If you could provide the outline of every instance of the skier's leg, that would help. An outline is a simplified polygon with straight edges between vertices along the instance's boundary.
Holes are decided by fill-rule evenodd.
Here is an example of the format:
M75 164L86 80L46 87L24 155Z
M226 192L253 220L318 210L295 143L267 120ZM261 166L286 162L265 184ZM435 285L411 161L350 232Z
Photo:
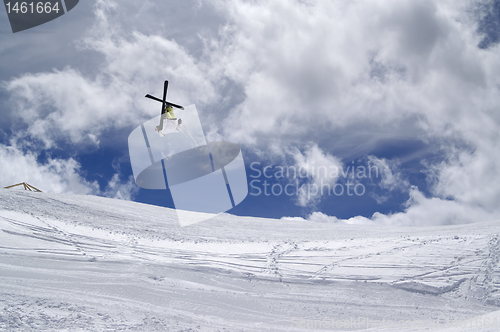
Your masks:
M163 128L163 123L166 117L166 113L163 113L160 118L160 122L159 126L156 127L158 131L161 131Z

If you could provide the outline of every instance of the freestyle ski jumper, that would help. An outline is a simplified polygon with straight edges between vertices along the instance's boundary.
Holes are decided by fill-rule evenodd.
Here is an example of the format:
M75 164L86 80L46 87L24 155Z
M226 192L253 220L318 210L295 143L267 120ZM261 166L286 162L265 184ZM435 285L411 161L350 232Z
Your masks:
M148 93L145 97L162 103L161 115L160 120L160 125L156 126L155 130L160 136L164 136L166 132L164 131L179 131L182 120L176 118L172 107L178 108L184 111L184 107L167 101L166 100L168 85L167 79L164 83L163 99L160 99L149 94ZM166 125L163 124L166 120Z

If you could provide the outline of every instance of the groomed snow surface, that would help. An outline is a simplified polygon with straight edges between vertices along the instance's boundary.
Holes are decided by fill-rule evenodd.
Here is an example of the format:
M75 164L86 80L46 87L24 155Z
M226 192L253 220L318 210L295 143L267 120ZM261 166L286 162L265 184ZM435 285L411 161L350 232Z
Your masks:
M175 211L155 206L91 196L61 195L0 189L0 331L246 331L496 331L500 330L500 222L484 222L466 225L418 228L395 228L341 225L292 220L275 220L222 215L211 220L182 228L177 223Z

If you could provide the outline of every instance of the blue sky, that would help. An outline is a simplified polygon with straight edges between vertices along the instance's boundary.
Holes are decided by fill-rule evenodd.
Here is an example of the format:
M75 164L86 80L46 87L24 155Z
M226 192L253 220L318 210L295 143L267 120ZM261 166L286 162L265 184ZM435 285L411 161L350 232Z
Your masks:
M75 9L52 22L12 35L6 13L0 14L0 106L3 114L0 124L0 186L25 181L47 192L99 195L173 207L170 192L139 189L134 183L128 154L127 137L134 128L159 114L159 105L143 97L147 93L161 97L163 80L170 80L168 99L184 105L196 104L209 141L229 141L241 145L249 178L284 187L296 180L305 187L324 184L346 188L350 179L308 172L304 178L255 178L258 169L284 167L310 170L319 167L346 171L350 167L376 167L379 176L355 180L364 189L362 195L334 194L256 195L250 186L248 198L228 213L265 217L299 217L313 221L409 225L448 224L500 219L500 159L499 72L500 1L359 1L347 4L343 1L142 1L81 1Z

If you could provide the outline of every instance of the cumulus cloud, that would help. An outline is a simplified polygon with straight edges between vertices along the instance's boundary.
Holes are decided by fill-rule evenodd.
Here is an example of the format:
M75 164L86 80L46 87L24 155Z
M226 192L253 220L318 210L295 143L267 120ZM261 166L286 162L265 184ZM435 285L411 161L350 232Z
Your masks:
M406 203L406 208L402 212L387 214L376 212L369 218L361 216L357 216L346 219L342 219L319 212L314 212L308 216L306 220L315 222L367 225L408 226L421 226L444 225L462 224L486 221L499 220L500 216L497 212L488 211L477 205L465 203L453 200L448 200L436 197L426 198L415 186L410 189L410 198Z
M367 218L359 216L354 217L347 219L340 219L334 216L330 216L318 211L316 211L309 215L306 220L313 222L328 223L348 224L353 225L376 225L373 221Z
M472 151L465 148L465 151L455 150L455 154L449 153L448 157L446 161L429 168L432 176L435 181L432 188L435 195L444 198L453 199L457 201L476 205L491 211L498 211L498 202L500 202L500 180L498 175L500 174L500 157L497 152L500 147L498 138L490 141L485 139L483 143L491 145L485 146L478 146Z
M107 185L103 195L107 197L118 199L127 200L132 200L137 193L138 193L139 189L135 183L133 176L129 177L127 182L123 183L120 179L120 174L115 173L112 178Z
M135 31L126 34L112 13L119 8L117 2L98 0L94 8L95 23L85 38L77 43L82 53L91 51L102 56L104 60L97 71L73 66L36 73L27 73L2 83L2 87L10 94L10 103L13 119L13 135L10 139L12 146L4 148L2 163L5 167L19 163L25 168L18 176L37 183L47 191L56 192L89 193L130 200L138 191L130 178L121 182L122 174L117 172L102 191L96 183L89 184L79 173L80 165L73 159L51 159L45 164L38 164L37 156L47 149L58 149L61 144L77 151L90 147L99 148L103 134L126 128L132 128L157 115L159 111L160 104L144 98L145 93L161 95L163 79L167 78L176 83L169 88L169 99L180 104L197 103L203 105L211 101L217 94L204 72L205 68L181 46L173 40L156 35L148 35Z
M354 140L361 130L368 139L378 139L383 129L386 141L396 140L406 132L410 138L440 147L443 162L426 164L429 183L433 197L425 197L418 191L410 190L410 200L404 212L388 216L376 215L371 219L386 223L420 224L462 222L498 216L500 156L494 152L498 150L500 118L496 108L500 101L498 91L500 63L497 44L485 50L477 47L484 36L477 32L477 23L473 14L476 3L464 1L430 1L391 0L346 2L342 1L221 1L216 2L229 19L212 55L226 75L243 86L247 99L233 108L225 126L227 137L239 141L266 145L275 139L282 144L307 144L319 138L333 142ZM409 191L409 182L395 173L390 160L377 160L383 172L380 185L387 190ZM330 144L329 154L335 155L336 144ZM425 210L435 212L434 217Z
M480 205L467 203L456 200L449 200L436 197L427 198L414 186L410 191L410 198L407 203L407 208L402 212L387 215L376 213L372 216L371 220L377 224L414 226L433 225L444 225L470 223L477 222L494 220L499 219L500 216L497 211L490 211L481 207Z
M395 191L400 192L407 192L410 186L409 181L407 180L399 169L400 164L399 164L398 160L388 160L384 158L378 158L374 156L368 156L367 159L369 167L373 167L376 172L376 177L380 177L380 181L377 185L387 194L380 195L373 193L370 195L380 204L381 204L389 200L391 192Z
M0 185L3 187L22 182L28 183L45 192L83 194L90 194L99 192L99 185L95 182L91 183L87 181L80 175L80 164L73 159L53 159L49 158L46 163L41 164L37 160L38 156L31 152L24 152L16 147L0 144Z
M343 165L339 159L321 150L317 145L313 144L303 153L298 150L296 150L293 156L295 162L294 166L300 176L308 179L302 185L309 189L300 191L296 199L299 206L313 206L321 200L323 187L331 188L335 184L342 173Z
M361 156L369 155L375 146L403 138L439 147L442 157L439 162L425 162L431 196L426 198L418 189L414 189L397 167L397 161L374 157L369 157L382 169L380 187L388 192L407 192L410 198L403 212L389 215L375 214L371 219L355 218L351 222L377 222L387 224L442 224L500 216L499 149L500 115L498 111L500 78L499 45L491 44L486 50L478 47L484 36L478 33L474 13L475 2L444 0L364 0L352 2L341 1L218 0L202 3L216 9L221 17L217 34L207 33L201 25L192 35L198 35L205 47L199 57L172 38L175 33L147 33L134 26L124 33L120 17L113 14L119 7L118 2L98 0L95 7L96 23L80 46L83 50L97 53L105 59L95 76L74 67L16 77L4 84L11 95L15 113L27 128L17 138L34 137L50 148L62 139L69 139L72 143L98 146L104 131L138 124L158 113L157 104L143 98L144 91L160 95L159 83L167 77L174 82L169 93L173 101L198 104L224 120L219 128L214 129L218 138L242 144L271 157L290 150L296 165L341 165L340 154L350 150ZM119 191L118 176L108 186L109 195L128 196L127 181ZM307 183L317 185L324 181L334 184L338 180L308 173ZM299 197L298 204L305 207L317 204L321 196ZM238 98L230 99L224 94L239 91ZM78 169L67 160L68 169ZM317 214L312 219L324 220Z
M203 67L198 66L194 58L182 47L174 41L155 35L145 35L135 31L129 36L123 35L115 25L109 22L110 12L118 6L112 1L99 1L95 6L96 22L88 37L81 41L80 46L83 50L90 50L103 55L105 60L99 73L94 77L72 67L34 74L28 73L4 83L4 87L10 94L15 113L28 128L22 131L21 138L28 135L44 142L46 148L51 148L62 139L69 139L72 143L98 145L101 134L105 131L137 125L159 113L158 104L144 98L145 91L160 95L163 80L167 77L176 83L168 92L179 104L194 103L207 103L216 96L213 88L203 72Z
M7 146L0 143L0 187L4 187L23 182L30 184L44 192L57 193L80 194L84 195L88 194L97 195L126 200L132 200L138 192L138 188L135 184L133 176L128 177L127 181L123 182L120 178L122 175L118 168L117 171L106 185L104 190L101 190L97 181L91 182L86 180L82 173L81 165L74 159L49 158L44 162L39 162L39 156L31 151L25 151L21 148L16 146Z
M493 55L486 55L475 46L480 37L474 34L474 25L470 23L464 3L459 1L361 1L346 3L342 1L240 1L217 1L229 19L211 53L213 66L220 68L221 73L243 86L246 96L245 101L234 107L225 127L228 135L242 141L254 142L257 133L266 140L270 137L283 137L290 131L302 137L311 135L310 131L315 127L323 134L330 134L339 128L350 126L373 132L382 126L389 133L396 134L403 123L417 137L428 133L420 130L424 125L432 126L435 134L448 121L454 106L458 106L485 83L484 61L493 60ZM465 93L458 98L452 97L457 91ZM320 124L326 120L329 132ZM409 124L404 119L418 119Z

